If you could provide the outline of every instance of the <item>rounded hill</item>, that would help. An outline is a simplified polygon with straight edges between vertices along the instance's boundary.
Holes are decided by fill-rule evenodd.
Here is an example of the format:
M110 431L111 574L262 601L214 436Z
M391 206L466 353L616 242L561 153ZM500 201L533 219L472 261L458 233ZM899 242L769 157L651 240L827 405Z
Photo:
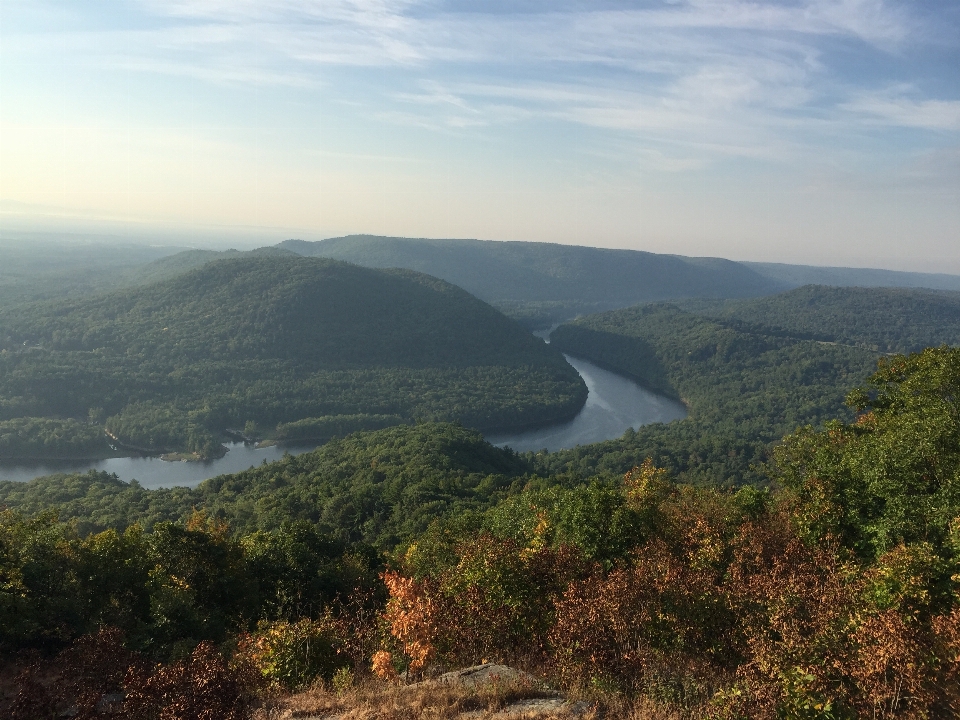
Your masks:
M345 431L417 419L454 420L481 429L518 427L561 420L574 416L586 398L585 385L559 353L466 291L441 280L408 270L375 270L328 259L278 254L219 260L166 281L87 299L14 308L0 314L0 420L34 417L101 419L121 443L152 450L189 450L209 455L214 436L225 428L245 428L251 434L297 439L318 439Z

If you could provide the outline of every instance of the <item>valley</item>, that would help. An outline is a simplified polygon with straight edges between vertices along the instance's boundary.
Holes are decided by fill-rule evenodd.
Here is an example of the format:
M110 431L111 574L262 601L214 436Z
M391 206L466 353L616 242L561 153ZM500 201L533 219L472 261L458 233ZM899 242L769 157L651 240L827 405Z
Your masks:
M83 3L0 1L0 720L960 720L960 2L895 0L348 0Z
M586 386L558 351L546 345L484 303L448 283L413 272L370 270L327 259L306 259L282 254L219 260L166 281L86 299L19 306L0 310L0 416L6 423L0 441L4 457L83 456L91 441L82 421L100 424L122 445L154 453L185 452L204 459L220 454L220 435L226 428L244 428L249 435L316 440L350 429L418 420L456 420L484 430L522 428L573 418L586 400ZM45 433L41 441L28 437L31 426Z
M424 675L429 661L448 669L489 659L535 667L568 692L602 681L595 701L611 708L635 701L688 711L786 706L793 694L858 712L885 695L860 677L895 642L917 685L941 703L956 631L955 591L960 365L960 294L941 289L746 285L686 287L648 288L571 304L554 270L516 280L531 291L492 305L445 281L413 269L379 269L277 249L251 253L170 255L131 287L0 306L0 578L0 653L36 648L55 666L79 651L117 658L119 674L147 657L161 673L211 661L204 643L218 643L277 692L352 675L374 683ZM692 687L682 700L656 700L660 681ZM797 652L813 664L800 691L790 683ZM151 457L113 457L105 436ZM708 271L721 278L729 265L689 263L684 272ZM407 245L385 243L385 257L395 258ZM329 246L371 250L371 240ZM284 657L297 671L281 670L269 657ZM623 632L641 657L622 651Z
M509 447L520 452L543 449L558 450L620 437L627 430L658 422L669 422L686 416L686 409L674 400L651 393L630 380L575 358L566 357L582 377L588 389L587 402L574 419L534 430L523 430L510 434L493 433L487 436L491 444ZM112 458L92 461L48 460L27 461L14 459L0 462L0 482L11 481L25 482L42 475L100 472L113 475L126 482L137 481L143 488L192 487L207 479L282 459L286 454L297 455L314 449L316 444L298 444L294 436L281 445L275 444L262 447L252 442L233 442L228 444L228 452L220 457L197 462L170 462L155 456ZM351 433L349 427L331 434L340 438ZM402 424L397 417L390 425Z

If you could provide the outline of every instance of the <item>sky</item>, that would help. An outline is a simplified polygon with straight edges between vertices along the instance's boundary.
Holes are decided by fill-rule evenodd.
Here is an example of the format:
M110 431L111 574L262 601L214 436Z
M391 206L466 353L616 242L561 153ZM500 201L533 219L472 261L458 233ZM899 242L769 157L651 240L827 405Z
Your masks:
M960 273L960 2L919 0L636 1L608 0L149 0L64 2L0 0L0 238L28 232L105 233L117 237L253 247L295 237L311 240L350 233L543 241L750 260Z

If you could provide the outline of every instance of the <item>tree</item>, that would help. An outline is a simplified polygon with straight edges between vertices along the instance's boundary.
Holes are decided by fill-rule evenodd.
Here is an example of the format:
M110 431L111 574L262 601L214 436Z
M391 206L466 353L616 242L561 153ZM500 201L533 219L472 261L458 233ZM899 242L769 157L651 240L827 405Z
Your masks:
M823 538L830 534L865 558L872 559L901 544L929 542L938 556L953 559L957 551L953 535L960 510L960 349L943 346L918 353L881 359L878 369L865 386L850 393L847 402L859 414L853 423L832 422L822 432L806 427L789 436L776 451L771 476L790 490L799 506L798 522L808 537Z

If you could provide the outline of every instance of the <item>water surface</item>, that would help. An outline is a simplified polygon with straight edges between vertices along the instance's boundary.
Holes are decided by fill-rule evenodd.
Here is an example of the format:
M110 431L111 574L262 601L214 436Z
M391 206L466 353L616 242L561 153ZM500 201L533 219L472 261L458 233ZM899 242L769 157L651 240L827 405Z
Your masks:
M518 451L559 450L620 437L627 429L658 422L669 422L687 416L683 404L644 389L632 381L581 359L566 356L571 365L580 373L588 388L588 397L584 407L572 421L527 432L486 436L495 445L510 447ZM200 462L166 462L157 457L114 458L97 461L11 461L0 464L0 480L27 481L40 476L56 473L72 473L93 470L115 473L120 479L128 482L135 479L144 487L151 488L182 486L192 487L209 478L224 474L237 472L282 458L285 452L297 454L311 450L316 446L258 449L251 445L233 443L224 457Z
M92 470L114 473L122 480L128 482L135 479L143 486L149 488L184 486L192 487L207 479L218 475L237 472L282 458L285 452L297 454L311 450L316 446L279 448L275 446L261 449L241 443L226 444L229 450L223 458L194 462L168 462L156 457L135 457L113 458L96 461L74 461L12 462L0 464L0 480L27 481L36 477L58 473L86 472Z
M686 417L686 410L682 403L646 390L634 382L584 360L565 355L566 359L580 374L588 387L588 397L585 406L573 420L566 423L521 433L490 435L487 440L496 445L510 447L520 452L543 450L554 451L620 437L628 429L659 422L668 422Z

